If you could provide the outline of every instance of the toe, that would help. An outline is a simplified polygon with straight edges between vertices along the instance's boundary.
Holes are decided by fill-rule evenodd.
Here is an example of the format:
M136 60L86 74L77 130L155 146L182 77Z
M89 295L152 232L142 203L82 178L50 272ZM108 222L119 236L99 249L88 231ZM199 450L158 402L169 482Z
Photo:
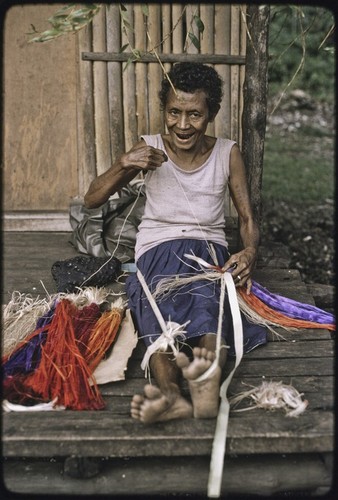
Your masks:
M162 394L159 388L151 384L147 384L144 388L144 393L147 399L157 399L161 397L162 395Z
M176 363L179 368L186 368L188 365L189 367L190 362L189 358L184 353L180 352L179 352L176 357Z
M144 397L138 394L137 394L132 397L131 405L134 407L139 407L144 401Z
M207 351L206 358L207 359L211 361L214 361L216 357L216 356L215 352L211 351Z

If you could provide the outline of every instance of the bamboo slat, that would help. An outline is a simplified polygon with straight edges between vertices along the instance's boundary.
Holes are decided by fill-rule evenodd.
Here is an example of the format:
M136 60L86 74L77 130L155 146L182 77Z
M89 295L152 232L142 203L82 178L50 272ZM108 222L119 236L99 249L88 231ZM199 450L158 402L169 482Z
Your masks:
M172 47L171 40L172 36L170 35L172 28L171 8L170 4L161 4L161 14L162 32L161 61L162 59L162 53L171 53ZM171 64L167 63L164 63L165 72L169 72Z
M172 37L172 50L173 54L179 54L183 52L183 26L182 19L184 15L186 9L186 5L184 8L182 4L172 4L172 24L174 31Z
M230 83L230 67L227 65L223 65L215 64L215 68L220 75L223 81L223 98L220 109L217 116L216 115L214 132L216 137L220 137L231 138L231 132L230 113L232 98ZM216 4L215 7L215 41L214 50L215 54L220 53L231 54L230 47L230 28L229 24L230 20L230 5ZM231 201L229 194L227 194L227 199L225 205L225 212L227 217L232 214Z
M117 62L107 62L108 88L108 102L109 108L110 130L111 151L112 161L114 163L124 150L124 126L122 100L122 77L123 73L121 63ZM106 13L107 45L108 52L117 52L121 47L121 34L120 25L119 6L116 4L112 4Z
M243 138L242 129L242 120L243 110L244 104L243 91L245 76L245 65L240 65L239 70L240 85L240 89L239 104L240 102L239 111L240 115L239 130L239 136L238 138L240 147L242 147ZM245 58L246 50L246 5L240 5L240 55Z
M164 128L162 116L160 112L160 103L158 93L160 87L160 83L164 75L159 63L154 65L149 65L148 70L148 82L149 98L148 102L149 112L149 134L155 134L164 131ZM150 51L160 43L161 39L161 24L160 15L161 13L160 4L151 4L149 7L149 15L147 19L147 38L148 36L147 46Z
M108 84L106 63L96 61L93 66L94 82L95 123L96 147L96 166L98 175L106 171L111 165L110 135L109 128L108 93ZM105 8L101 8L99 12L93 19L93 49L96 51L106 51Z
M137 131L136 110L136 87L135 68L134 64L131 63L124 67L123 74L123 105L125 129L125 149L128 150L138 141ZM128 29L126 34L122 29L122 47L129 42L134 48L134 35L133 31ZM125 6L130 25L133 26L134 20L134 13L133 4L126 3Z
M96 176L96 162L95 141L93 83L92 65L85 64L81 61L80 54L85 50L90 50L92 42L92 31L91 26L87 26L85 29L80 31L77 38L78 50L79 57L77 89L78 102L77 111L77 118L78 138L77 142L78 150L78 169L79 193L85 193L91 182Z
M198 48L194 45L188 36L189 32L193 34L199 41L199 37L200 38L198 29L193 19L193 15L199 15L199 9L198 4L188 4L186 11L186 21L187 33L185 45L187 54L198 54L199 52Z
M149 128L149 117L148 102L149 98L147 80L147 65L143 63L135 65L136 95L136 107L137 131L138 137L148 132ZM141 51L142 53L146 51L146 33L144 28L145 24L145 19L143 14L141 5L136 3L134 10L135 45L137 49Z
M239 78L239 66L232 66L230 69L230 81L231 97L230 120L230 133L232 139L238 141L239 133L239 103L240 99ZM240 50L240 11L238 5L231 5L230 10L231 19L230 20L230 54L239 54Z
M215 132L216 136L231 138L231 128L229 111L231 107L230 69L228 66L216 64L215 68L223 79L224 83L224 94L221 107L215 121ZM220 4L215 4L215 54L230 54L230 29L229 25L230 15L230 5Z
M199 62L209 64L225 64L229 65L234 64L245 65L245 56L234 56L222 53L218 54L199 54L173 53L171 54L162 54L161 59L164 63L187 62ZM83 52L82 59L88 61L112 61L127 62L133 54L130 52L125 52L121 53L117 52L113 53L103 52ZM153 54L144 54L134 62L141 62L154 63L158 64L158 59Z
M204 25L204 30L203 35L200 39L201 51L202 54L213 54L214 50L214 6L211 4L200 4L200 17ZM215 135L215 121L209 123L207 130L207 134L213 136Z
M200 17L204 25L204 30L203 35L200 40L201 50L201 54L213 54L214 50L214 8L213 4L200 4Z

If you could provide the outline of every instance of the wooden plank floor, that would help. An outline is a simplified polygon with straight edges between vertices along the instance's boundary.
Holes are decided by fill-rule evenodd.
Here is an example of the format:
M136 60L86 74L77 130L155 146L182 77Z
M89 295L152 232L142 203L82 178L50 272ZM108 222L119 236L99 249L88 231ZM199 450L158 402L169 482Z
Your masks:
M206 420L187 419L145 426L130 418L129 409L132 395L141 391L146 379L139 365L145 348L139 343L129 363L125 381L102 385L101 390L107 405L104 411L32 413L12 413L3 415L3 429L4 481L8 490L19 493L46 494L53 488L53 494L108 494L112 495L191 494L206 495L210 455L216 419ZM284 341L271 334L268 345L258 348L245 356L235 374L229 390L231 394L237 394L251 386L256 386L266 379L293 385L309 402L307 410L299 418L287 418L282 410L271 412L259 409L239 412L232 409L230 415L225 466L223 476L222 493L251 493L263 495L296 490L326 491L332 483L332 455L334 447L334 344L328 330L305 330L294 332L286 332L280 329ZM2 302L6 304L14 290L35 295L55 292L56 288L49 270L55 261L74 256L76 252L68 242L68 233L5 233L3 241L3 279ZM263 249L254 279L272 291L308 303L314 303L297 271L288 269L288 259L282 247L275 245ZM101 457L103 469L99 475L84 482L67 476L62 470L65 457L74 456Z

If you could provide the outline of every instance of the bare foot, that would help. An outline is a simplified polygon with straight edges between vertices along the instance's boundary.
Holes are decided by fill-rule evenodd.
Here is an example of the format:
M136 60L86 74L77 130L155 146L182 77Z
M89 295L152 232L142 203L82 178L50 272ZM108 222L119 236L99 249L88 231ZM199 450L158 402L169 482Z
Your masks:
M215 353L204 348L195 347L193 351L194 357L192 363L185 354L181 352L177 355L176 362L178 367L182 369L183 376L187 379L193 404L193 412L195 418L212 418L217 416L219 405L219 395L221 372L221 368L217 365L214 371L203 381L196 380L209 369L215 358Z
M135 395L132 400L131 405L131 415L132 417L145 423L150 423L164 421L181 418L191 418L193 413L191 404L179 395L171 400L161 392L159 388L149 384L147 384L144 389L144 395Z

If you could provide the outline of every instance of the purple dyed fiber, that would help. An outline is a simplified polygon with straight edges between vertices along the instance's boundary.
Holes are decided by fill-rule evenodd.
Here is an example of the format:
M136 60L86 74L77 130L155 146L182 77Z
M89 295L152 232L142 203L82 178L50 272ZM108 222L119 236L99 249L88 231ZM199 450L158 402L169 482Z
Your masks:
M43 331L32 337L27 343L23 345L15 352L11 355L3 366L3 373L5 377L16 374L30 373L32 371L38 366L41 358L41 346L46 340L47 336L47 332ZM36 325L36 330L42 328L51 322L55 308L53 307L43 316L38 319Z
M300 319L321 324L335 324L335 320L333 315L313 305L307 304L269 292L266 288L253 281L251 290L254 295L267 305L276 311L282 313L291 318Z

